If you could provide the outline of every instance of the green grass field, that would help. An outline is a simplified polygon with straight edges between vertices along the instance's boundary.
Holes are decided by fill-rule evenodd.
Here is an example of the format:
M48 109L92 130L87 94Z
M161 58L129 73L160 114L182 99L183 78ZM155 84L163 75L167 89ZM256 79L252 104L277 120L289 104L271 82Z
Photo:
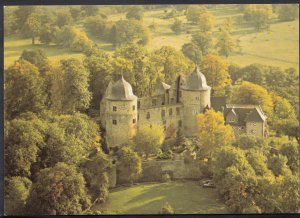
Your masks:
M158 183L146 183L129 187L122 187L114 189L110 192L108 201L102 205L97 205L92 209L97 210L103 210L107 214L157 214L164 203L167 202L174 208L175 214L222 214L228 213L226 207L219 199L215 189L206 189L201 187L198 182L190 181L178 182Z
M298 69L299 61L299 20L290 22L276 22L272 23L269 31L258 32L254 31L252 27L246 27L236 23L233 27L233 34L234 40L239 40L240 49L236 49L236 53L227 58L229 63L235 63L241 66L257 63L285 68L292 67ZM157 49L163 46L171 46L180 51L183 44L190 42L191 38L191 33L197 31L197 27L188 23L183 14L178 17L184 22L184 32L178 35L174 34L171 30L170 27L174 20L173 18L169 19L163 19L166 14L162 8L158 10L146 11L143 20L143 25L148 26L155 23L157 27L156 31L151 33L151 39L146 48L149 50ZM4 46L5 68L13 63L20 55L24 49L31 49L40 48L44 50L49 57L49 59L57 62L62 59L72 57L81 58L84 54L71 52L67 49L60 48L54 45L49 46L38 44L34 46L31 45L31 39L21 39L17 36L5 37ZM210 10L216 18L216 26L220 25L226 17L231 17L234 21L237 16L243 15L231 5L219 5L218 7ZM91 39L102 49L110 53L114 51L114 47L110 43L104 42L100 39L90 36ZM126 19L125 13L109 15L109 19L113 20ZM214 31L214 38L216 38L217 32L217 26ZM81 29L83 27L79 25Z

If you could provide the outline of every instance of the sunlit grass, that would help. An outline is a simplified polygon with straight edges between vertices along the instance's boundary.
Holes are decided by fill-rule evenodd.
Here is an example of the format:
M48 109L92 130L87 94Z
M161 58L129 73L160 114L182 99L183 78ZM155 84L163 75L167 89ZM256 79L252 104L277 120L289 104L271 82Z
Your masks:
M234 25L233 30L233 34L234 40L240 39L241 50L237 49L236 53L231 55L227 59L229 63L235 63L241 66L257 63L285 68L293 67L298 69L299 59L299 21L293 21L291 22L278 22L271 25L270 31L257 32L251 27L247 27L238 25ZM182 45L191 41L191 34L198 29L197 25L192 25L186 22L186 18L182 13L177 18L184 22L184 31L178 35L174 34L170 28L175 18L165 19L166 14L163 8L150 11L146 11L142 22L147 27L154 23L156 24L156 30L151 32L150 43L145 47L149 50L159 49L162 46L171 46L178 50L181 50ZM5 68L13 63L19 57L23 50L30 49L40 48L46 52L50 60L57 62L63 59L72 57L81 58L84 54L71 52L68 48L60 48L54 45L49 46L38 44L34 46L31 43L31 39L21 39L17 36L5 37L4 50ZM216 17L216 27L214 30L214 39L217 35L217 26L221 24L225 18L232 17L234 22L236 16L242 15L238 10L231 5L218 5L217 8L209 9ZM100 48L109 53L113 52L115 48L111 43L104 41L89 34L89 36ZM116 21L120 19L126 19L125 13L109 15L110 20ZM78 26L84 30L82 24ZM168 12L172 11L168 8Z
M225 206L220 200L215 189L206 189L201 187L198 182L190 181L183 182L153 183L146 183L129 187L116 188L110 192L108 201L103 205L97 205L92 209L97 210L103 208L106 214L157 214L163 203L168 202L173 207L176 214L213 214L228 213L228 212Z

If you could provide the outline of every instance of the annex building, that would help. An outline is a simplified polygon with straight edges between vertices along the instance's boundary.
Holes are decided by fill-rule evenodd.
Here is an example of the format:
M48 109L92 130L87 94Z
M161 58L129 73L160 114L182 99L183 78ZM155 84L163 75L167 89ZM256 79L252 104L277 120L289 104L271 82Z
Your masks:
M211 87L207 85L206 79L197 66L192 73L186 78L179 76L173 86L167 84L159 80L157 81L154 94L151 96L139 98L133 93L132 86L122 77L115 82L110 82L100 105L100 115L104 129L105 127L107 143L112 147L119 146L131 140L135 135L139 125L151 125L155 124L162 125L166 131L169 128L181 129L183 133L186 137L195 137L197 134L197 114L203 113L205 109L211 108L224 113L225 123L232 125L236 135L245 133L254 135L258 137L265 137L266 125L266 117L259 105L226 105L225 101L221 101L216 97L211 97Z

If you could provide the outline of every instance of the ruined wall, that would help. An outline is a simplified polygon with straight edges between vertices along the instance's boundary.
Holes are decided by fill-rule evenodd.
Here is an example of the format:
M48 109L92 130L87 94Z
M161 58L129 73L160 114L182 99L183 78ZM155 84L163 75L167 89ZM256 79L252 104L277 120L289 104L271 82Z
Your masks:
M154 160L152 161L143 162L143 171L142 176L137 180L140 182L148 182L161 181L162 177L163 174L168 173L172 179L200 179L202 175L201 173L200 166L200 162L198 161L194 161L186 164L184 160L164 160L156 161L158 160Z

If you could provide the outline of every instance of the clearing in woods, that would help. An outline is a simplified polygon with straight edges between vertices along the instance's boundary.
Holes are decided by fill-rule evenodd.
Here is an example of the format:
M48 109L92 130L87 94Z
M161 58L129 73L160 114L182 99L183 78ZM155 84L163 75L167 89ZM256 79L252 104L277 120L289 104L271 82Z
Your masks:
M93 210L102 210L106 214L157 214L164 203L167 202L173 207L175 214L224 214L229 213L224 203L219 198L216 189L204 188L198 184L200 182L190 181L172 181L174 182L160 183L143 183L129 187L120 187L111 190L107 202L102 205L98 205L94 206Z

